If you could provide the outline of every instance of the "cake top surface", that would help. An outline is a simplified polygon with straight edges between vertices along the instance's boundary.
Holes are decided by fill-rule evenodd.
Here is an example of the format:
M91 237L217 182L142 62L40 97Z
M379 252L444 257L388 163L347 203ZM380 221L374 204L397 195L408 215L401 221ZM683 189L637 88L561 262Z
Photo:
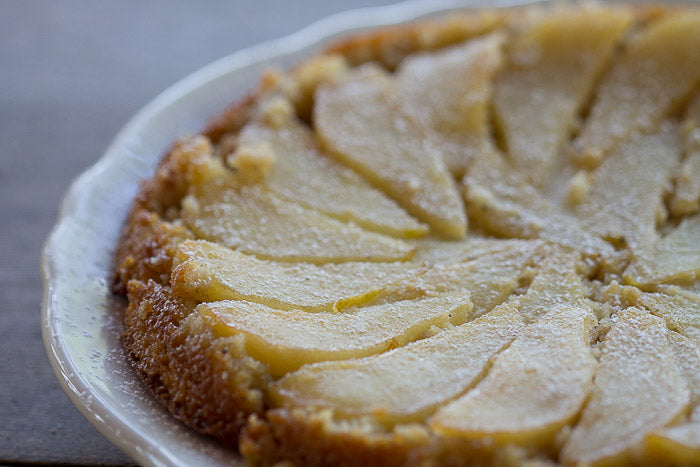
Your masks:
M249 462L446 463L450 462L600 464L662 459L677 464L700 461L700 213L700 10L566 4L522 9L471 13L436 22L406 26L352 39L287 71L269 71L249 99L233 107L202 135L179 141L140 191L117 253L115 289L129 295L124 345L152 389L177 417L200 431L237 445Z

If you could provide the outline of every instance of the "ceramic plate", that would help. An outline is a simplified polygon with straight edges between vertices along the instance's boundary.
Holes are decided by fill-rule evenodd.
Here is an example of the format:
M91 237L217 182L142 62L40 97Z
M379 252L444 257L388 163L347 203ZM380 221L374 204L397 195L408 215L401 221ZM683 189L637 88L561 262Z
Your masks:
M200 131L210 118L241 97L256 83L262 70L271 66L287 67L318 51L338 37L379 26L395 24L441 14L458 8L494 6L494 2L455 0L406 2L390 6L349 11L325 19L295 34L238 52L206 66L165 91L135 115L116 137L101 159L75 181L64 199L58 222L45 245L42 258L44 289L42 328L44 344L55 374L74 405L105 437L139 463L145 465L228 465L242 462L235 452L193 432L170 416L155 400L128 363L120 343L122 298L110 295L109 282L113 252L140 179L150 177L163 153L179 136ZM496 7L527 3L522 1L498 1Z

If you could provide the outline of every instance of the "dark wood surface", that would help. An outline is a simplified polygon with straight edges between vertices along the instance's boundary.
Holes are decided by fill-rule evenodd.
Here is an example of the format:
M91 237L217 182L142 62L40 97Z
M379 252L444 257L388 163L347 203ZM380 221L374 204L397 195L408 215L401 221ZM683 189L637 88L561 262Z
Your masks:
M38 463L120 465L133 463L128 457L114 447L86 422L61 390L51 370L41 341L40 324L41 285L38 266L41 247L54 222L62 196L73 178L93 163L127 119L164 88L210 61L253 44L289 33L334 12L354 7L390 3L386 0L318 0L299 2L287 0L226 0L197 2L181 0L92 2L69 0L0 0L0 264L0 464Z

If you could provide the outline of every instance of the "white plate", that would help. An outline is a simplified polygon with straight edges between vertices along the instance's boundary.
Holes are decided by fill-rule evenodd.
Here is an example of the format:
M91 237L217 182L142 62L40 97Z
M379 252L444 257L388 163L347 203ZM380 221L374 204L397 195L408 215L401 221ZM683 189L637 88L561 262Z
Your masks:
M101 159L74 182L64 199L58 222L45 245L42 258L44 293L42 332L47 353L57 378L74 405L103 435L137 462L146 465L222 465L241 462L237 454L190 430L170 416L153 398L127 361L120 342L122 300L111 295L108 287L114 248L140 179L150 176L163 153L181 135L195 133L228 104L243 96L256 83L262 69L272 66L287 67L312 54L340 35L436 15L458 8L523 4L529 1L502 1L435 0L406 2L391 6L355 10L331 16L295 34L235 53L209 65L172 86L145 107L122 129Z

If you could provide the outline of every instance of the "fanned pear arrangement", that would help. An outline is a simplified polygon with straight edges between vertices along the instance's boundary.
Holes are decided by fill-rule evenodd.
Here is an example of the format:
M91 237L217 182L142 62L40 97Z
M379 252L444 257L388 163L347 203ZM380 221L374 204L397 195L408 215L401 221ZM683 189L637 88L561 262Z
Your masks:
M215 119L203 134L177 141L139 191L116 252L114 291L128 297L123 338L125 350L153 394L177 419L237 450L249 465L526 465L531 466L700 465L700 8L557 3L527 7L456 13L446 18L382 29L345 40L289 70L265 72L256 90Z

